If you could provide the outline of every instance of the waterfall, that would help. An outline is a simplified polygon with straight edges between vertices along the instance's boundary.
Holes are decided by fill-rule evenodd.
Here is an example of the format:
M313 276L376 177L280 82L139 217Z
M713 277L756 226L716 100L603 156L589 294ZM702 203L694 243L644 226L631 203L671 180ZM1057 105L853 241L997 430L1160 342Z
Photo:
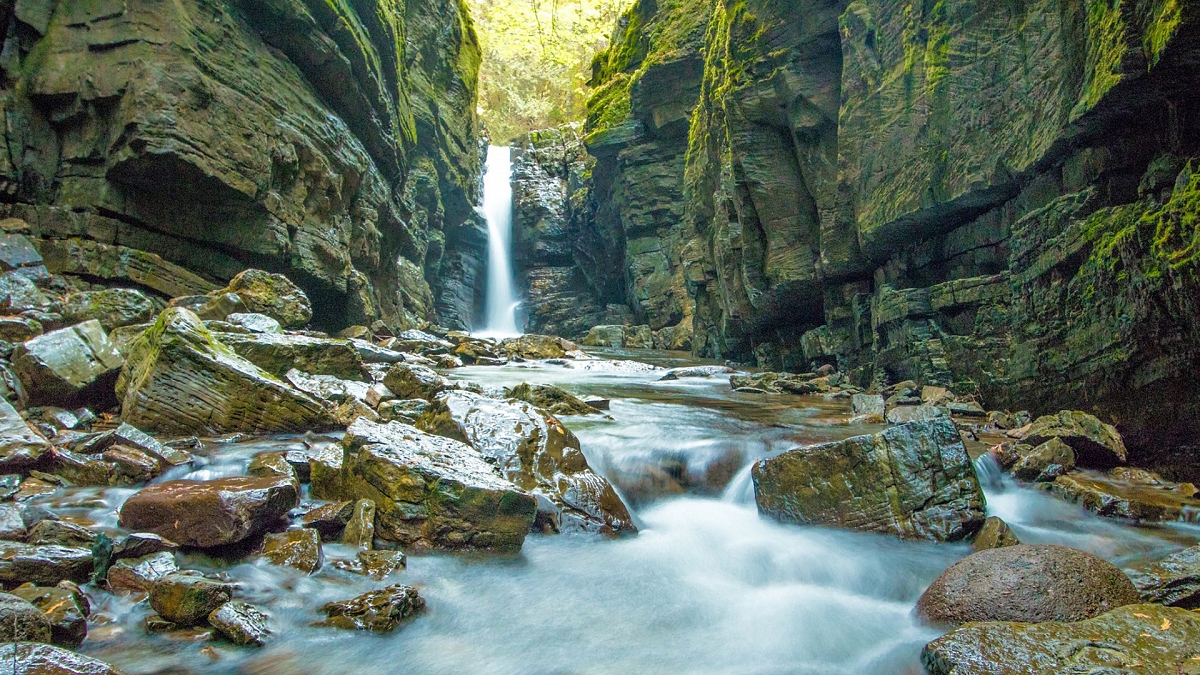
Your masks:
M491 337L508 337L521 335L516 323L516 310L519 303L514 286L511 259L512 211L511 164L509 147L489 146L484 178L483 212L488 228L488 274L486 290L484 327L477 333Z

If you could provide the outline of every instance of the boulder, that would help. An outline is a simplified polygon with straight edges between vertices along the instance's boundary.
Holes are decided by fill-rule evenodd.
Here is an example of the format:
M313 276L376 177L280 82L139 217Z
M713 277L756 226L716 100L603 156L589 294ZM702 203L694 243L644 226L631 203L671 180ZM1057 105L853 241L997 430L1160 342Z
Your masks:
M333 427L334 421L321 403L288 385L237 354L217 340L203 325L196 315L184 309L168 309L162 313L154 325L131 345L128 359L117 383L118 396L122 399L122 416L125 421L142 429L183 435L195 433L220 434L234 432L296 432Z
M1038 417L1022 438L1023 443L1033 446L1037 446L1055 437L1074 449L1076 464L1084 468L1108 469L1126 462L1127 452L1121 437L1115 428L1086 413L1075 411L1063 411L1056 414Z
M343 544L360 549L371 549L374 538L374 524L376 508L374 502L368 499L359 499L355 504L352 514L345 527L341 540Z
M692 366L667 369L659 379L663 381L671 381L680 379L695 378L703 378L707 379L720 375L728 375L736 371L730 366L710 365L704 366Z
M13 586L25 583L32 583L43 586L53 586L64 580L79 583L87 582L93 570L93 558L90 550L52 545L41 546L12 542L0 542L0 585Z
M300 518L301 526L315 529L324 540L328 541L340 538L346 526L355 513L357 503L351 500L317 506L303 514Z
M294 467L287 461L287 451L269 451L255 455L247 465L246 472L249 476L268 477L279 477L299 483Z
M377 412L358 399L349 398L336 407L332 412L333 416L340 426L349 426L355 421L361 418L373 422L380 422L380 417Z
M621 348L625 346L625 327L618 325L599 325L591 328L582 342L582 345L587 346L615 348Z
M265 537L263 547L263 555L271 564L291 567L311 575L322 567L324 559L319 532L314 529L303 528L286 531L282 533L270 534Z
M0 316L0 340L11 343L20 343L44 333L44 326L35 319L22 316Z
M47 587L25 584L13 590L11 594L35 606L44 616L50 626L50 642L56 645L69 648L78 648L87 636L87 623L90 612L90 606L85 596L75 584L66 583L53 587ZM3 622L0 622L0 640L11 640L3 631ZM39 642L32 637L19 638ZM4 609L0 608L0 616L4 615Z
M569 352L577 351L579 347L574 343L561 337L543 335L527 334L519 337L505 339L500 342L499 347L511 357L534 360L562 358Z
M122 527L154 533L185 546L210 547L235 543L269 528L277 523L299 503L297 484L285 478L236 476L207 481L176 480L148 486L129 498L120 509L120 519Z
M975 537L972 543L972 551L979 551L1018 545L1021 543L1006 522L1000 518L992 516L986 519L982 527Z
M6 503L0 503L0 540L17 541L23 542L26 538L27 532L23 516L20 509L14 504Z
M89 529L66 521L46 519L39 522L29 529L26 542L38 546L58 546L70 548L91 549L96 539L96 534Z
M0 398L0 472L6 473L21 472L38 465L43 459L52 452L52 446L46 439L33 429L7 400Z
M50 305L50 300L41 291L36 284L20 271L0 273L0 311L6 314L15 314L30 311L47 310Z
M18 663L22 666L20 672L26 675L123 675L122 671L100 661L57 647L46 644L31 642L17 642L0 645L0 663Z
M343 449L339 446L331 446L322 448L309 457L311 487L310 492L311 497L315 499L340 501L347 498L347 493L344 488L343 473Z
M1200 641L1200 613L1143 603L1121 607L1091 619L1071 623L1057 622L1036 623L996 622L973 623L956 629L926 645L920 659L929 675L1027 675L1031 673L1101 673L1190 674L1196 672L1197 645Z
M118 328L152 321L157 312L159 305L143 292L134 289L118 288L71 293L65 296L59 305L57 310L63 315L63 324L70 325L92 320L98 320L107 334Z
M916 421L926 421L941 418L948 418L950 413L948 408L941 406L923 405L902 405L891 408L885 416L887 422L896 425L901 425Z
M585 415L597 412L595 408L584 401L565 391L553 385L521 383L508 390L507 395L511 398L527 402L554 415Z
M885 404L884 399L881 395L873 394L855 394L851 396L851 401L853 412L857 415L878 415L883 416L885 413Z
M149 589L149 602L154 611L165 620L183 626L194 626L206 623L210 613L231 600L235 589L234 585L208 578L196 572L185 571L168 575L154 582Z
M376 503L376 537L420 549L483 550L510 552L518 551L535 518L537 499L505 480L477 451L460 442L423 432L413 427L394 422L383 425L360 420L350 426L344 439L343 491L356 499L370 499Z
M889 428L880 433L794 450L756 462L751 470L756 500L760 512L783 521L844 527L857 530L895 534L907 539L961 540L978 530L984 522L984 496L956 426L947 417Z
M1016 545L977 552L949 567L934 581L917 602L916 613L922 620L937 625L956 625L977 621L1080 621L1140 600L1137 592L1128 577L1114 565L1091 553L1057 545Z
M377 413L383 421L397 421L412 425L429 407L429 401L422 399L400 399L381 402L377 409Z
M109 590L114 592L131 593L148 592L151 586L159 580L178 571L174 553L163 551L135 558L124 558L117 560L108 568L106 579Z
M438 393L451 387L452 383L428 367L409 364L394 364L388 370L383 380L384 386L397 397L401 399L421 399L432 400Z
M426 603L414 587L403 585L393 585L382 589L366 593L346 601L326 603L321 610L329 617L321 623L328 626L353 630L366 630L379 633L392 631L403 622L423 610Z
M812 373L800 374L769 372L748 374L743 373L731 375L730 380L731 387L736 390L758 390L776 393L787 393L801 395L817 393L821 391L822 387L812 381L814 377Z
M1016 463L1011 469L1013 476L1021 480L1032 481L1038 479L1052 465L1060 465L1066 472L1075 468L1075 453L1071 447L1055 436L1044 443L1028 450Z
M279 322L273 318L263 314L250 312L248 313L234 313L228 314L225 318L226 322L236 326L243 328L252 333L277 334L281 334L283 330Z
M283 379L293 369L312 375L326 375L345 380L360 381L367 379L367 374L358 352L348 340L312 337L303 335L259 333L254 334L226 333L215 333L218 340L243 358L278 378Z
M365 402L372 397L373 388L381 400L391 394L383 385L343 379L327 375L312 375L293 368L285 374L285 379L296 388L320 400L336 404L340 404L351 398Z
M1140 567L1129 574L1143 601L1195 610L1200 608L1200 546L1193 546L1177 552L1160 561Z
M465 441L499 469L504 476L522 489L546 497L539 511L539 523L546 529L557 531L589 531L607 534L625 534L637 532L629 512L609 482L591 470L574 434L557 419L526 402L514 400L503 401L468 392L453 391L441 394L437 399L437 410L418 421L418 427Z
M1122 472L1118 469L1108 474L1092 471L1077 471L1057 477L1051 482L1040 484L1041 488L1066 500L1080 505L1098 515L1144 522L1192 521L1200 510L1200 504L1191 485L1166 482L1156 476L1139 472Z
M12 369L20 379L32 405L58 405L70 407L92 401L108 404L112 398L112 388L117 372L122 366L123 360L110 341L99 321L92 320L77 325L43 334L17 346L12 355Z
M267 614L250 604L238 601L230 601L209 613L208 621L218 634L237 645L244 646L262 646L271 633L269 629L269 618Z
M0 592L0 641L10 643L14 641L51 642L51 623L42 611L25 599L12 594Z
M285 328L301 328L312 319L312 305L305 293L285 276L256 269L247 269L232 279L226 288L211 292L210 296L226 293L236 294L242 301L248 312L263 314L276 320Z

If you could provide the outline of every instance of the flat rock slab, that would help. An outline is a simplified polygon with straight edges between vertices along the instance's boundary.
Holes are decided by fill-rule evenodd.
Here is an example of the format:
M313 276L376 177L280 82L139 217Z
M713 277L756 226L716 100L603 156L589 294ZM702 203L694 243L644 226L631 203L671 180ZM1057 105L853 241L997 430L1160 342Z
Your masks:
M377 424L361 419L350 426L344 440L343 491L354 499L370 499L376 503L376 537L417 548L514 552L520 548L533 522L537 507L536 499L500 476L480 453L461 442L427 433L400 423Z
M0 542L0 584L11 586L26 583L33 583L44 586L53 586L64 580L80 583L85 583L90 576L94 565L91 550L50 545L40 546L14 542Z
M832 526L897 535L907 539L959 540L980 529L985 519L983 493L955 424L946 417L890 428L880 433L795 450L756 462L751 471L759 511L781 521Z
M261 646L270 635L268 615L252 605L238 600L226 603L209 614L208 619L210 625L223 637L238 645L245 646Z
M1042 623L990 622L967 624L927 644L920 659L930 675L1026 675L1033 673L1129 673L1194 675L1200 671L1200 614L1181 609L1149 604L1124 606L1089 620L1071 623L1048 622Z
M1126 463L1127 451L1120 435L1114 427L1089 414L1078 411L1063 411L1056 414L1038 417L1021 440L1035 447L1055 437L1070 446L1075 452L1077 465L1084 467L1103 469Z
M36 465L44 456L51 452L52 446L47 440L31 428L7 400L0 398L0 473L7 473L24 470Z
M319 531L311 528L303 528L269 535L265 538L263 555L271 564L292 567L308 574L315 573L322 565L324 560Z
M355 630L366 630L374 632L389 632L414 615L424 609L425 603L415 588L405 585L393 585L383 589L369 592L346 601L327 603L322 609L329 618L322 624L334 627Z
M154 325L130 345L128 359L117 383L118 396L122 399L122 419L143 430L187 435L197 433L221 434L235 432L294 432L331 428L335 423L322 404L245 359L218 340L195 314L185 309L174 308L164 311Z
M152 485L131 496L121 508L120 515L122 527L154 533L184 546L211 547L232 544L263 531L278 522L299 503L297 485L286 478L237 476L208 481L179 480Z
M26 584L13 590L12 594L30 603L44 614L50 625L52 643L63 647L76 648L82 644L87 635L87 621L90 610L89 604L82 592L70 584L63 584L53 587L35 586L31 584Z
M1055 478L1053 482L1041 484L1041 488L1066 500L1080 505L1101 516L1127 519L1145 522L1194 521L1200 512L1200 501L1191 490L1181 490L1182 484L1131 481L1093 471L1077 471Z
M0 663L11 664L15 662L21 665L21 673L31 675L124 675L123 672L103 662L52 645L30 642L19 642L0 645Z
M325 375L352 381L366 380L366 371L357 350L346 339L318 338L300 335L259 333L255 334L217 333L218 339L239 355L278 378L284 378L290 370L295 369L311 375Z
M1144 601L1191 609L1200 609L1200 546L1194 546L1177 552L1158 562L1144 566L1130 573L1130 577Z

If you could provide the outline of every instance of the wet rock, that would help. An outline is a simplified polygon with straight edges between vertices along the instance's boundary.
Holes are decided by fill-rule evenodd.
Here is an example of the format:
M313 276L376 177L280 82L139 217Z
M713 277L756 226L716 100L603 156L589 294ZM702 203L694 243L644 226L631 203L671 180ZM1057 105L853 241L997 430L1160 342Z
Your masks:
M358 399L350 398L345 401L334 409L333 414L339 425L344 426L349 426L357 420L361 418L373 422L378 422L380 417L375 411Z
M43 614L50 628L50 642L56 645L69 648L78 648L87 636L87 620L90 613L89 603L77 586L68 583L53 587L36 586L32 584L25 584L13 590L12 595L21 598L35 607ZM12 640L4 634L3 626L4 622L0 620L0 640ZM43 641L32 637L17 637L24 640ZM4 615L4 609L0 605L0 615Z
M371 549L375 531L374 524L376 508L374 501L367 499L359 499L354 506L352 514L346 525L341 539L344 544L361 549Z
M396 421L412 425L429 406L429 401L422 399L402 399L381 402L376 411L383 422Z
M34 282L19 272L7 272L0 275L0 312L16 314L33 310L46 310L50 305L50 300L40 291Z
M296 388L309 394L318 399L334 403L341 403L352 397L366 403L374 386L383 389L382 385L373 385L363 382L343 379L327 375L311 375L295 369L291 369L285 375L285 379Z
M354 515L356 502L352 501L344 501L316 507L303 514L300 519L302 526L315 529L325 541L339 539L347 524Z
M916 421L926 421L941 418L948 418L950 414L948 409L942 406L922 405L901 405L889 409L885 417L889 424L901 425Z
M12 499L19 489L21 476L18 474L5 474L0 476L0 501Z
M555 418L523 401L502 401L467 392L445 392L436 399L446 419L453 426L452 437L460 437L497 467L505 477L522 489L545 496L553 507L549 512L544 504L538 517L551 520L554 529L560 531L582 530L607 534L628 534L636 531L628 510L608 481L591 470L574 434ZM417 422L420 428L426 417Z
M117 560L108 569L106 579L109 589L115 592L133 593L148 592L154 583L178 571L174 553L163 551L136 558L124 558Z
M454 345L448 341L444 340L433 335L419 330L412 329L401 332L398 336L384 341L381 345L388 349L401 352L428 354L442 354L454 349Z
M207 578L195 572L177 572L166 576L154 582L149 589L149 602L154 611L165 620L183 626L194 626L206 623L209 614L233 598L234 585Z
M1089 414L1077 411L1063 411L1056 414L1037 418L1020 440L1029 445L1037 446L1055 437L1074 449L1076 465L1087 468L1106 469L1125 463L1127 454L1125 446L1119 434L1113 426L1106 424Z
M57 492L60 488L59 484L52 483L32 477L22 481L18 490L17 494L13 497L16 502L23 502L38 497L50 494Z
M982 490L954 423L945 418L892 427L880 433L799 449L756 462L751 470L759 512L783 521L829 525L916 538L950 541L964 538L980 528L984 520Z
M0 503L0 540L19 541L23 542L26 538L27 531L21 511L16 505L7 503Z
M203 326L196 315L182 309L169 309L161 314L157 322L130 347L129 357L118 381L118 395L122 400L122 416L125 421L142 429L184 435L198 432L216 434L238 431L257 432L285 432L329 428L334 422L320 402L280 381L224 346Z
M51 623L42 611L25 599L12 594L0 592L0 642L27 641L47 643L51 642Z
M24 342L45 332L43 325L35 319L19 316L0 316L0 340L14 344Z
M534 360L540 360L556 358L562 358L570 352L578 351L578 345L566 339L554 336L529 334L514 338L509 338L501 341L498 347L512 357Z
M161 552L175 552L179 546L174 542L152 533L133 533L123 538L112 547L112 560L118 560L126 558L139 558Z
M394 422L382 425L359 420L348 429L344 442L343 488L349 497L372 499L376 504L376 537L421 549L472 549L511 552L519 549L533 521L536 510L536 500L500 476L477 451L457 441L428 434L413 427Z
M1200 546L1193 546L1168 556L1163 560L1138 568L1129 574L1143 601L1189 609L1200 609Z
M1188 484L1169 483L1150 476L1115 471L1107 475L1092 471L1077 471L1055 478L1053 482L1043 483L1039 487L1102 516L1149 522L1192 521L1200 511L1200 501Z
M1140 600L1137 592L1127 576L1112 564L1090 553L1057 545L1016 545L977 552L953 565L934 581L917 602L916 613L922 620L937 625L955 625L978 621L1080 621Z
M339 559L332 562L335 568L367 576L377 581L381 581L391 574L406 567L406 556L402 551L379 550L365 550L358 552L354 560Z
M116 372L123 365L123 360L113 346L99 321L92 320L70 327L46 333L17 346L12 355L12 368L21 381L33 405L75 405L86 401L109 402L112 397L111 389Z
M6 231L0 235L0 271L9 272L23 268L35 268L44 265L43 258L27 237L22 234Z
M855 394L851 397L851 401L853 412L857 415L876 415L883 416L885 413L885 404L884 399L881 395L865 394Z
M309 458L311 486L310 494L314 499L329 500L343 500L348 496L344 487L343 474L343 449L338 446L324 447L312 454Z
M322 566L324 559L320 535L316 529L302 528L279 533L267 535L264 540L263 556L272 564L292 567L308 574L314 573Z
M665 381L667 381L690 378L710 378L721 375L727 375L735 372L733 368L728 366L710 365L704 366L694 366L674 368L666 370L659 379Z
M1044 473L1049 466L1056 464L1068 471L1072 470L1075 465L1075 454L1071 447L1056 437L1051 439L1031 449L1018 460L1012 469L1013 476L1021 480L1030 481L1035 480Z
M973 552L1017 545L1021 543L1006 522L1000 518L992 516L986 519L982 527L975 537L972 543Z
M43 586L53 586L64 580L80 583L85 583L89 578L93 569L93 558L90 550L49 545L39 546L21 543L0 541L0 583L7 585L16 585L26 583L32 583Z
M179 448L161 443L146 433L127 423L123 423L111 432L111 439L113 443L136 449L153 456L166 467L182 466L190 463L193 458L189 453Z
M65 296L58 307L66 326L92 320L98 320L107 334L117 328L144 323L153 320L159 306L144 293L135 289L119 288L102 289L104 290L77 292Z
M110 484L119 485L137 485L147 482L156 477L162 472L162 465L157 459L137 449L122 445L114 445L102 453L103 461L111 464L114 469Z
M577 397L553 385L522 383L508 390L507 395L512 398L527 402L554 415L580 415L593 414L597 410Z
M280 334L283 330L279 322L267 315L252 312L250 313L233 313L226 316L225 321L236 326L239 326L253 333Z
M0 645L0 663L19 663L22 668L21 673L31 675L123 675L122 671L102 662L70 651L46 644L31 642L19 642Z
M984 418L987 413L976 401L968 401L952 400L945 403L945 407L952 416L961 417Z
M395 364L388 371L383 380L384 386L396 396L401 399L421 399L432 400L438 393L451 387L451 383L446 379L431 369L423 366L406 364Z
M322 622L323 625L352 630L366 630L374 632L390 632L402 623L424 609L426 603L414 587L403 585L393 585L382 589L366 593L346 601L328 603L321 609L329 618Z
M1176 608L1143 604L1125 606L1087 620L1072 623L1050 622L1036 624L999 622L974 623L954 630L926 645L920 659L930 675L1026 675L1030 673L1105 673L1188 674L1196 672L1197 645L1200 641L1200 614Z
M618 325L599 325L591 328L588 332L587 336L582 340L582 345L589 346L615 348L621 348L625 346L625 327Z
M297 485L290 480L272 477L250 477L239 476L206 481L178 480L152 485L131 496L120 509L122 527L151 532L185 546L212 547L234 543L267 529L279 521L299 503Z
M232 601L224 604L209 614L208 621L217 633L235 644L242 646L262 646L271 633L268 627L269 619L267 614L250 604L238 601Z
M96 534L87 528L66 521L50 520L43 520L30 528L26 541L31 544L39 546L58 546L70 548L91 549L96 539Z
M253 457L247 467L246 473L252 476L263 477L279 477L299 483L294 467L287 459L286 451L271 451L257 454Z
M817 393L821 391L822 387L812 382L814 375L810 373L800 374L769 372L748 374L736 374L730 376L730 384L735 390L754 389L776 393L787 393L801 395Z
M591 408L597 411L608 411L611 407L611 400L599 397L592 396L583 399L583 402Z
M312 305L305 293L285 276L256 269L247 269L232 279L226 288L211 292L210 296L226 293L236 294L249 312L263 314L276 320L285 328L299 328L307 324L312 318Z
M367 379L364 364L357 351L349 341L342 339L319 338L292 334L254 334L216 333L218 339L243 358L278 378L285 378L288 372L294 369L310 375L324 375L352 381L361 381Z
M7 472L22 471L36 465L53 450L49 442L26 423L24 419L7 400L0 399L0 471Z

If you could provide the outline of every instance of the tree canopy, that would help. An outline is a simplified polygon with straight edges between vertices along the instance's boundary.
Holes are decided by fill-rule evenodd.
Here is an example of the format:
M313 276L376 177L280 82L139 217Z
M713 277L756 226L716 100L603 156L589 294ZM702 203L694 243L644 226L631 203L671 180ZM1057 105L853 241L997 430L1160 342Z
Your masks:
M481 115L495 143L504 143L529 130L554 126L584 119L593 55L606 47L616 22L629 0L468 0L484 54L480 74L480 101Z

